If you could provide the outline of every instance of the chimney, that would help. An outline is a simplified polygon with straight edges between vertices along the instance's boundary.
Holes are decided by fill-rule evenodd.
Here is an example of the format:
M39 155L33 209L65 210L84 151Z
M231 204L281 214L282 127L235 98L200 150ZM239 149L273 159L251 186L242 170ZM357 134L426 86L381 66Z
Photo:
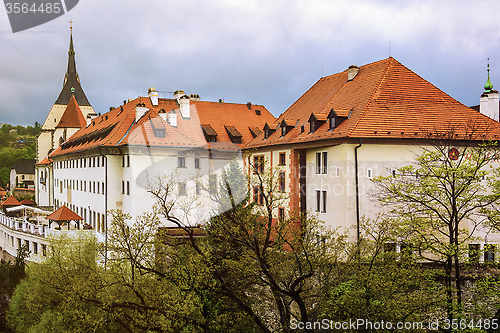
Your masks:
M144 103L140 103L136 105L135 110L136 114L135 118L135 122L136 122L149 110L145 105Z
M173 97L179 102L180 97L184 96L185 94L186 93L182 90L177 90L174 92L174 96Z
M159 110L158 115L165 121L167 121L167 115L165 109L164 110L163 108Z
M497 90L493 90L493 85L490 80L489 73L490 69L488 64L488 76L487 81L484 87L485 91L483 93L480 98L480 107L479 111L483 114L499 122L500 104L500 96Z
M190 99L187 95L183 95L183 96L179 98L180 110L180 111L182 118L190 118Z
M252 103L251 102L247 102L247 107L250 111L251 109Z
M168 122L171 126L176 127L177 127L177 113L173 110L168 113Z
M148 96L150 99L153 106L158 106L158 93L154 87L150 87L148 90Z
M355 77L358 74L359 70L358 66L354 65L350 65L347 71L348 77L348 81L352 81Z

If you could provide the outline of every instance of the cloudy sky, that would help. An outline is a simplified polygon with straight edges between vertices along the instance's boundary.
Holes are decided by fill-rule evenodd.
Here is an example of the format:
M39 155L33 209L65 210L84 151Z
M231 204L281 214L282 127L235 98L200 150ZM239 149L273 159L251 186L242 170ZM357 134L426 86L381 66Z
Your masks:
M118 106L125 99L146 95L148 87L156 87L161 96L171 96L171 92L182 88L187 94L196 93L204 100L218 101L221 97L227 102L263 104L276 116L283 112L321 77L342 71L352 64L360 66L392 56L425 79L466 105L477 105L486 80L486 58L490 58L492 83L500 89L500 1L428 0L186 0L179 1L131 0L80 0L77 6L65 15L45 24L22 32L12 33L5 8L0 8L0 122L26 125L43 122L61 89L66 69L70 19L74 21L73 32L78 70L84 91L97 112L106 112L110 106Z

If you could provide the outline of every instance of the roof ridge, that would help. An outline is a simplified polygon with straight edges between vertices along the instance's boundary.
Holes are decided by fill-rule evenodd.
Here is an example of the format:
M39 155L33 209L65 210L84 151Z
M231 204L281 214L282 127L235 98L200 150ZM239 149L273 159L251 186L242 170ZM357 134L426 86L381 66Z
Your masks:
M355 129L363 116L367 106L370 104L373 99L374 96L376 91L380 88L387 75L389 67L392 63L394 61L399 62L393 58L391 57L385 59L374 62L370 64L365 65L361 66L363 67L383 61L387 61L384 74L381 78L376 88L372 91L368 100L361 111L359 116L356 121L356 122L351 128L347 135L349 138L351 134Z

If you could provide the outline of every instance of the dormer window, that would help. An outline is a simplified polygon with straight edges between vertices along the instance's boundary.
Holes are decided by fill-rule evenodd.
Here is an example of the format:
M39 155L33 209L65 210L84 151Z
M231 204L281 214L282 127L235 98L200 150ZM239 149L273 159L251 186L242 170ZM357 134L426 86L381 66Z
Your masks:
M337 127L344 121L349 118L351 112L347 110L342 110L340 109L334 110L333 107L328 115L329 125L329 130L333 130Z
M264 139L266 139L270 137L275 130L270 127L268 123L266 123L264 127Z
M329 129L332 130L335 128L336 124L336 119L335 117L331 117L330 120L330 125Z
M315 132L322 124L326 122L327 118L327 116L323 114L319 114L317 115L313 113L312 113L309 119L310 127L310 134Z
M160 117L156 117L150 119L154 135L156 136L154 137L165 137L165 126Z
M291 130L295 127L297 122L296 120L288 119L283 119L280 125L282 129L281 134L282 138L284 136Z
M217 142L217 134L213 128L209 125L208 124L206 125L201 125L204 134L207 142Z
M225 126L227 132L232 143L234 143L238 144L242 143L242 136L240 132L233 126Z

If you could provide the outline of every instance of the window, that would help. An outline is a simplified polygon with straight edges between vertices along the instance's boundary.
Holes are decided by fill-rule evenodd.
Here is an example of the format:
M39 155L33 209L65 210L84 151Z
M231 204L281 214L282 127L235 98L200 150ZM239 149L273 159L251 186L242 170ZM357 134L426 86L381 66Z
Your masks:
M185 157L178 157L178 168L185 168L186 166L185 161Z
M336 119L335 117L331 117L330 120L329 129L332 130L335 128L336 124Z
M367 168L367 178L372 179L373 175L372 170L370 167L368 170Z
M413 253L413 244L408 242L402 242L400 245L400 252L401 256L406 257L404 256L408 257L412 255Z
M187 183L181 182L179 184L178 182L179 192L179 196L185 196L187 195L186 184Z
M286 165L286 153L280 153L279 156L279 165Z
M285 209L281 207L279 207L278 210L278 218L280 222L283 222L285 218Z
M327 203L327 191L325 190L316 190L316 212L326 213Z
M262 155L256 155L258 156L254 156L253 165L253 173L255 174L259 173L263 173L264 167L264 156Z
M97 231L100 232L100 222L99 224L100 220L100 213L97 213Z
M130 195L130 183L128 180L126 186L127 184L127 193L125 194Z
M105 193L105 189L104 182L101 183L102 187L101 193L104 195Z
M279 191L284 192L285 192L285 172L280 172L279 175Z
M468 247L469 258L469 262L473 263L477 263L479 262L480 254L480 244L469 244Z
M155 137L165 137L165 130L163 129L155 129L154 132Z
M321 192L320 190L316 190L316 212L319 212L320 211L321 203Z
M285 136L287 133L286 127L284 126L281 128L282 130L281 136Z
M390 242L386 243L384 243L384 252L387 253L395 253L396 251L396 243Z
M491 263L495 261L495 258L496 246L492 244L485 244L484 249L484 262L487 263Z
M327 174L327 152L322 152L322 174Z
M100 167L100 158L99 157L95 158L97 159L97 167Z
M200 160L199 158L195 158L194 161L195 169L200 169Z
M125 156L122 156L122 167L125 167Z
M256 204L261 205L262 205L264 200L263 199L263 194L260 190L259 186L254 186L253 189L253 199Z
M122 194L125 194L125 181L122 181Z
M316 153L316 174L327 174L327 152L322 152L320 153Z

